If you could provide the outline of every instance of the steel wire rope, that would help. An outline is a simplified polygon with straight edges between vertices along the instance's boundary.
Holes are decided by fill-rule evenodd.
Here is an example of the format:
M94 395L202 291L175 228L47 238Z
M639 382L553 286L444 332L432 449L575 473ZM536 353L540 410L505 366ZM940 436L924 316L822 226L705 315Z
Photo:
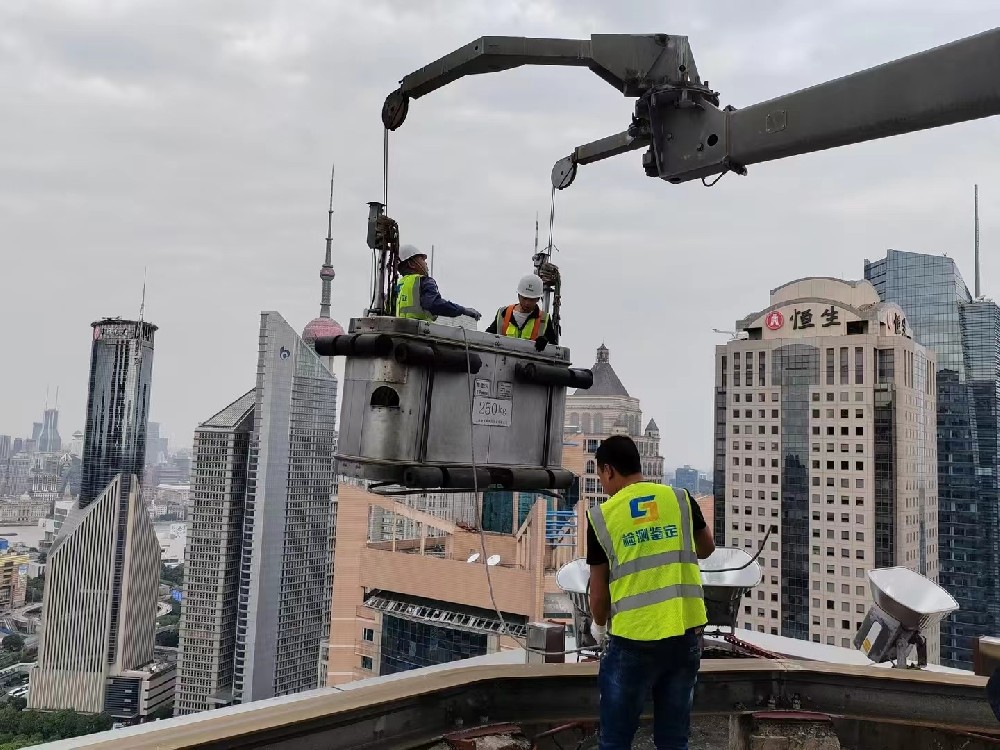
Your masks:
M469 392L470 446L470 453L473 481L473 488L478 516L477 523L482 555L486 558L488 553L482 521L483 506L478 481L477 463L475 458L474 379L472 374L470 349L466 329L461 326L466 362L466 372ZM595 647L580 647L553 652L529 647L526 640L512 633L497 603L489 564L485 565L488 590L492 607L501 624L501 634L507 636L526 652L532 653L566 655L596 651Z

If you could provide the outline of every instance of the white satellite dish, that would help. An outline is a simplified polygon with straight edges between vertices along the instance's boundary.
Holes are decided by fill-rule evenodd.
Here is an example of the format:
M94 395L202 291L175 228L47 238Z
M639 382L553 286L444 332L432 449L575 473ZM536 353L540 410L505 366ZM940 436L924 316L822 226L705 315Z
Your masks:
M467 563L473 563L477 562L480 558L480 552L474 552L467 558Z
M486 564L489 566L495 566L499 564L501 560L500 554L495 554L487 558Z
M555 580L560 589L568 593L586 594L590 573L589 567L584 558L578 558L562 566L556 573Z

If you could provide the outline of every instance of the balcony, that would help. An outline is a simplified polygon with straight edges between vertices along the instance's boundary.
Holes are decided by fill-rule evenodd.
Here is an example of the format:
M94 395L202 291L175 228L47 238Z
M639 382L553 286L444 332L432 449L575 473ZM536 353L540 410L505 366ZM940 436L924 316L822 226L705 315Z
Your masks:
M538 664L508 663L525 659L523 653L514 651L345 685L39 746L39 749L166 750L171 748L307 750L348 749L376 750L473 747L467 743L438 744L450 733L479 734L522 732L528 739L572 722L576 725L553 735L562 747L574 747L594 725L597 710L596 663ZM725 750L730 747L783 747L901 750L976 750L1000 747L1000 728L985 698L985 678L970 675L783 660L742 658L704 660L696 695L692 750ZM757 744L750 736L760 725L794 727L785 732L792 736L807 724L824 727L830 738L814 744ZM558 747L550 738L540 738L535 746L540 750ZM636 748L652 747L637 739Z

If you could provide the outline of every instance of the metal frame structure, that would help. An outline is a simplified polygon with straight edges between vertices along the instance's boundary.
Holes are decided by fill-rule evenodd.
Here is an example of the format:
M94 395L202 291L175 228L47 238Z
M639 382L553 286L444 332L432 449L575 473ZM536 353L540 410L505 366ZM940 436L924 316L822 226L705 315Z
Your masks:
M387 130L396 130L406 118L410 102L465 76L496 72L526 65L551 65L587 67L627 97L637 98L631 122L625 130L578 147L552 169L552 186L561 190L572 183L578 166L643 148L645 173L675 184L732 172L744 174L749 165L1000 114L1000 28L744 108L719 107L719 94L700 78L687 37L662 34L640 35L592 35L589 40L483 37L406 76L385 101L381 117Z

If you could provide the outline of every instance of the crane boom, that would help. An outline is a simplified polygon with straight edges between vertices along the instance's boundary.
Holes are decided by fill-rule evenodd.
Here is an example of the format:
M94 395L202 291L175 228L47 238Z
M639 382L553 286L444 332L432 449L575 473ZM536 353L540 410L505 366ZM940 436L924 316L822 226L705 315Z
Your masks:
M1000 114L1000 32L999 28L744 108L719 107L719 95L699 78L687 37L665 35L593 35L590 40L534 39L519 37L483 37L405 77L399 88L387 97L382 114L384 126L395 131L405 119L409 102L462 77L510 69L524 65L561 65L587 67L636 102L631 122L625 131L580 146L552 167L553 187L566 188L572 183L578 166L646 147L643 164L646 174L675 184L732 171L743 174L749 165Z

